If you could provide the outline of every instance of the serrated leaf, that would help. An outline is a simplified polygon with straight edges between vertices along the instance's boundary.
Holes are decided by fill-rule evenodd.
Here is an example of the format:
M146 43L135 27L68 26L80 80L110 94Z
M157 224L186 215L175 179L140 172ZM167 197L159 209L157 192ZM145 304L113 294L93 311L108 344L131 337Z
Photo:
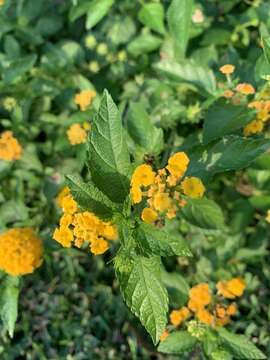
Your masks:
M160 37L150 34L146 33L138 36L130 42L127 48L129 53L134 56L136 57L142 54L146 53L151 52L159 48L162 43L162 39Z
M89 6L87 14L86 25L86 29L88 30L95 26L108 12L112 5L114 4L114 0L92 0Z
M154 3L148 3L143 5L139 13L138 17L141 22L145 25L149 27L149 28L162 34L164 34L165 30L164 25L164 9L162 4L160 3L156 3L152 2Z
M209 69L206 67L202 66L191 60L183 62L177 62L170 60L164 60L155 64L154 67L157 71L176 81L186 82L191 84L211 94L215 93L216 87L216 83L214 75L211 69Z
M208 229L216 230L220 229L224 229L225 226L224 221L224 217L221 208L214 201L204 198L200 199L188 199L187 205L182 209L182 213L185 219L192 224L201 228Z
M218 333L222 343L230 350L237 359L253 359L251 360L260 359L266 359L266 357L252 342L248 340L248 338L242 335L238 335L230 332L224 328L219 328Z
M175 256L173 255L182 256L193 256L189 249L185 241L181 235L175 232L170 232L165 229L161 229L149 224L141 223L138 227L135 232L135 238L137 241L141 250L145 255L152 254L162 256Z
M230 103L228 103L223 99L219 99L209 108L205 116L203 128L203 137L204 145L223 136L232 133L237 130L240 129L251 121L255 116L253 110L248 109L244 106L236 106Z
M158 347L158 351L168 354L181 354L185 352L190 351L193 349L197 342L196 338L192 336L186 331L176 331L172 333L165 339L165 340L160 343Z
M10 337L14 337L13 336L15 325L17 319L18 311L19 282L19 278L12 276L7 276L2 285L1 283L0 298L0 317L3 323L4 331L7 331Z
M168 9L167 14L167 19L170 33L174 41L176 58L179 60L184 58L189 38L190 31L191 19L193 4L193 0L172 0Z
M86 183L77 175L68 175L66 177L68 185L74 197L81 209L81 210L85 211L87 210L92 212L98 216L104 219L110 219L113 215L113 211L119 210L115 204L103 193L94 185L90 182Z
M3 73L3 79L4 83L8 84L12 83L19 78L25 73L30 70L33 66L37 59L37 55L28 55L15 60L11 62L9 66Z
M125 301L132 311L139 319L151 336L154 343L156 344L159 340L160 336L164 330L167 322L168 300L167 292L161 280L161 276L160 272L161 264L159 257L154 257L148 258L140 256L136 256L133 260L131 268L129 272L117 273L122 293Z
M120 116L119 112L109 93L105 90L101 101L98 113L94 118L92 122L92 126L88 143L89 153L89 167L94 184L114 202L119 203L123 203L129 191L129 182L130 160L124 135Z
M262 138L254 138L250 137L248 138L232 135L228 135L221 140L210 144L207 146L200 146L189 151L190 162L187 175L197 176L207 182L214 174L234 170L241 169L246 167L259 156L265 152L270 147L270 140Z
M151 120L144 107L141 103L131 103L128 116L127 126L128 132L133 141L141 148L144 154L148 154L157 155L163 150L164 142L163 137L163 133L162 129L156 127L152 124Z

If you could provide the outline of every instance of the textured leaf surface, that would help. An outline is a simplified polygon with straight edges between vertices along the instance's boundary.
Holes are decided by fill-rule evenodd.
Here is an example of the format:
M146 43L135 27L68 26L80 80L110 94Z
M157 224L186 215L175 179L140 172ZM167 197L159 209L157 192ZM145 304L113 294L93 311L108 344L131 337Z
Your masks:
M180 354L189 351L191 351L196 344L197 342L196 338L192 336L186 331L176 331L172 333L165 339L165 340L160 343L158 347L158 351L169 354Z
M187 61L179 63L167 60L169 61L162 61L154 65L154 68L159 72L165 75L173 80L178 81L186 82L194 85L200 89L202 89L211 94L215 92L216 87L216 83L213 71L192 61Z
M202 199L189 199L187 205L182 209L182 213L185 219L192 224L199 227L206 229L223 229L225 225L224 222L224 217L221 209L214 201L204 198Z
M160 258L156 257L147 258L140 256L134 258L130 272L118 273L119 282L124 299L131 310L139 319L151 336L154 343L156 344L165 328L167 321L168 301L168 297L166 289L161 280L160 267L161 267Z
M10 337L13 337L14 330L18 312L18 305L19 287L18 289L19 283L18 277L8 276L1 285L0 296L0 316L4 326L4 330L7 331Z
M93 181L97 187L109 197L113 202L122 203L129 192L129 182L128 178L130 167L130 160L125 139L124 137L120 115L118 110L109 93L105 90L103 95L98 113L94 118L90 134L89 149L89 167Z
M151 2L153 3L148 3L144 4L139 13L138 19L145 25L149 27L149 28L162 34L165 32L164 23L164 11L163 6L161 3L157 3Z
M109 198L90 182L86 183L77 175L67 175L67 181L68 185L71 190L72 194L82 210L88 210L94 213L98 216L102 218L111 218L113 214L113 210L116 210L116 204L112 202Z
M170 232L165 229L160 229L153 226L149 224L141 223L136 232L135 235L141 249L145 254L153 254L163 256L171 256L175 255L180 256L193 256L189 249L185 241L181 235L175 232Z
M225 135L229 134L241 128L250 122L254 117L255 119L254 111L250 110L243 106L236 106L221 99L212 105L208 110L205 116L204 124L203 129L203 139L205 144L210 142Z
M167 13L167 17L169 29L175 45L175 53L177 59L182 59L185 55L186 50L189 38L190 31L191 19L193 4L193 0L172 0L168 9Z
M224 345L229 348L230 351L232 352L236 359L266 359L266 356L250 341L245 336L232 333L227 330L221 327L218 331L221 340Z

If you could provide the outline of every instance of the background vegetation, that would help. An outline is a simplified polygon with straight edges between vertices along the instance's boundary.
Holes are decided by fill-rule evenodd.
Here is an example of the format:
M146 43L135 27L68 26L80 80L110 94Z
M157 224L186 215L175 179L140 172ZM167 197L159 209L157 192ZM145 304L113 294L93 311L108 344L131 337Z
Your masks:
M263 54L260 34L270 32L270 5L268 1L252 0L193 1L190 30L168 27L166 15L171 1L94 0L90 1L34 0L5 0L0 10L0 130L11 130L22 146L24 155L17 161L0 161L0 232L14 226L31 226L38 230L46 250L44 264L35 273L24 278L19 301L19 315L13 339L9 338L3 328L0 344L1 359L173 359L168 355L158 354L144 330L123 303L110 263L117 247L117 243L103 256L96 257L74 249L62 249L52 238L52 233L58 222L60 212L54 200L64 185L64 175L75 172L85 173L86 148L84 144L71 146L66 133L72 124L90 122L98 107L101 93L105 87L110 91L122 114L127 134L129 149L138 164L150 155L164 166L170 153L181 148L188 152L195 145L209 106L226 88L226 78L218 69L228 62L236 66L232 81L251 83L265 100L269 99L270 91L268 83L269 66ZM175 273L175 284L171 285L171 308L177 308L186 301L182 289L199 282L214 284L223 277L242 276L248 285L245 294L238 303L239 313L229 327L232 331L246 335L270 358L269 322L270 318L269 293L270 269L269 260L269 225L265 220L266 212L270 207L270 158L267 152L269 131L266 125L263 137L255 135L249 148L250 160L257 159L245 170L237 170L249 161L245 158L242 166L235 165L243 151L242 145L228 148L226 155L232 165L226 169L219 164L212 172L214 177L208 180L209 161L203 162L199 171L202 178L207 180L207 196L218 203L224 214L214 220L211 213L193 223L182 217L177 224L186 238L194 255L191 259L175 257L164 260L166 269ZM80 112L74 101L75 94L84 89L94 89L98 93L88 111ZM135 137L146 118L151 120L144 138ZM182 359L204 359L203 355L195 351ZM174 32L183 34L182 46L174 43ZM185 61L177 64L175 58L175 45L178 60L183 60L185 51L185 35L188 43ZM220 113L214 121L225 121L227 114ZM198 221L206 221L205 229L194 226ZM224 221L230 230L227 234L221 229ZM252 118L245 112L246 121Z

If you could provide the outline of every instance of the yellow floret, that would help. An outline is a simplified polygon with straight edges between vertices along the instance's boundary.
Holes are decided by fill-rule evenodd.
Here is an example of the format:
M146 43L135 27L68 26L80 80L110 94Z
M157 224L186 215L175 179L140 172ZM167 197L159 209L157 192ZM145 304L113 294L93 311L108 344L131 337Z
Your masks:
M201 198L203 195L205 191L205 188L202 182L199 178L193 177L186 177L182 183L181 182L181 186L185 195L190 197L191 198Z
M170 173L172 175L178 178L182 177L186 171L189 163L189 159L187 155L183 152L178 152L170 157L168 161L167 169Z
M144 222L150 224L154 222L158 219L158 215L157 212L150 208L144 208L141 214L141 217Z
M87 132L80 124L76 123L76 124L71 125L69 129L67 131L67 136L69 141L71 145L76 145L81 144L86 142L87 138Z

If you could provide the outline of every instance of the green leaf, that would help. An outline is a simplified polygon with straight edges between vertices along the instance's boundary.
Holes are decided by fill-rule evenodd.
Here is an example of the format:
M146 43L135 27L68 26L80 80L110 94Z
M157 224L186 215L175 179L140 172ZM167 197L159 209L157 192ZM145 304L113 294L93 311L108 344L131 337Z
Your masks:
M254 117L255 119L254 111L246 108L246 106L236 106L230 103L227 103L225 99L220 99L213 104L208 110L205 117L203 128L203 137L204 145L223 136L232 133L237 130L241 128L250 122Z
M215 351L210 354L210 359L213 360L233 360L233 359L232 355L228 352L222 349L219 349Z
M174 41L176 59L180 60L185 57L185 54L188 43L190 31L191 19L193 4L193 0L172 0L167 12L167 17L169 29L171 35Z
M7 55L10 59L18 58L20 56L21 50L19 42L16 39L16 38L11 35L6 35L4 39L4 50Z
M21 77L21 76L32 68L37 59L37 55L29 55L27 56L21 57L20 59L12 61L9 66L3 73L3 81L7 84L13 83L16 80Z
M259 156L265 152L270 147L270 140L259 137L255 138L250 137L248 138L232 135L228 135L221 140L215 143L195 148L188 153L191 161L188 168L187 175L197 176L207 182L214 174L234 170L241 169L246 167Z
M184 277L182 276L177 272L168 272L164 269L162 269L162 273L161 274L162 280L166 287L168 291L169 296L170 304L171 305L176 308L179 308L183 306L187 303L189 296L189 286Z
M216 83L214 75L212 71L206 67L202 66L191 60L179 63L174 61L167 60L163 60L155 64L154 67L157 71L171 79L178 82L186 82L196 86L199 89L206 91L207 93L214 94L216 89Z
M158 128L152 124L151 120L144 107L142 103L131 103L130 106L128 119L127 126L128 132L133 141L140 147L141 147L144 154L148 154L157 155L163 150L164 142L163 137L163 133L162 129Z
M172 333L165 339L165 340L160 343L158 347L158 351L168 354L181 354L185 352L190 351L194 348L197 342L196 338L192 336L186 331L176 331Z
M3 323L4 327L4 331L8 331L9 337L13 337L14 330L18 312L19 282L19 278L12 276L7 276L2 285L1 283L0 298L0 317Z
M105 90L101 101L98 113L94 118L92 124L92 128L90 134L90 141L88 141L89 153L89 167L93 181L98 188L113 201L118 203L122 203L129 192L129 182L128 178L130 169L130 160L124 136L120 115L118 110L109 93Z
M94 185L90 182L86 183L81 179L79 175L68 175L66 177L68 185L75 199L78 203L79 207L84 211L88 210L92 212L98 216L104 219L110 219L113 215L113 211L117 209L116 204L114 203L103 193Z
M114 3L114 0L92 0L92 1L89 6L87 14L86 25L86 29L88 30L95 26L108 12L111 7Z
M253 359L251 360L260 359L266 359L266 357L252 342L248 340L248 338L242 335L238 335L230 332L224 328L219 328L218 333L222 343L230 350L237 359Z
M170 232L165 229L161 229L149 224L141 223L138 227L135 232L135 237L143 254L147 255L151 254L163 256L171 256L175 255L180 256L193 256L189 249L182 236L175 232Z
M159 340L160 336L164 330L167 322L168 300L167 292L161 280L160 270L161 266L160 257L155 257L147 258L140 256L136 256L133 260L130 271L117 273L122 293L125 301L132 311L139 319L151 336L154 343L156 344Z
M87 13L90 6L91 2L87 1L83 2L81 2L76 5L77 6L71 7L69 14L69 19L72 23L73 22L79 18Z
M258 83L261 79L268 79L268 78L270 74L270 65L263 54L257 59L255 66L255 79Z
M130 42L127 48L129 53L134 56L136 57L142 54L146 53L151 52L159 48L162 43L162 40L158 37L154 35L146 33L147 34L142 34L138 36Z
M264 56L269 65L270 65L270 38L269 33L265 24L263 23L261 23L260 27L260 31L263 48Z
M182 209L182 213L185 219L192 224L201 228L208 229L216 230L220 229L224 229L225 226L224 221L224 217L221 208L212 200L207 199L203 198L201 199L188 199L187 205Z
M153 3L148 3L143 5L139 13L138 17L141 22L145 25L149 27L149 28L162 34L164 34L165 30L164 25L164 9L162 4L151 2Z

